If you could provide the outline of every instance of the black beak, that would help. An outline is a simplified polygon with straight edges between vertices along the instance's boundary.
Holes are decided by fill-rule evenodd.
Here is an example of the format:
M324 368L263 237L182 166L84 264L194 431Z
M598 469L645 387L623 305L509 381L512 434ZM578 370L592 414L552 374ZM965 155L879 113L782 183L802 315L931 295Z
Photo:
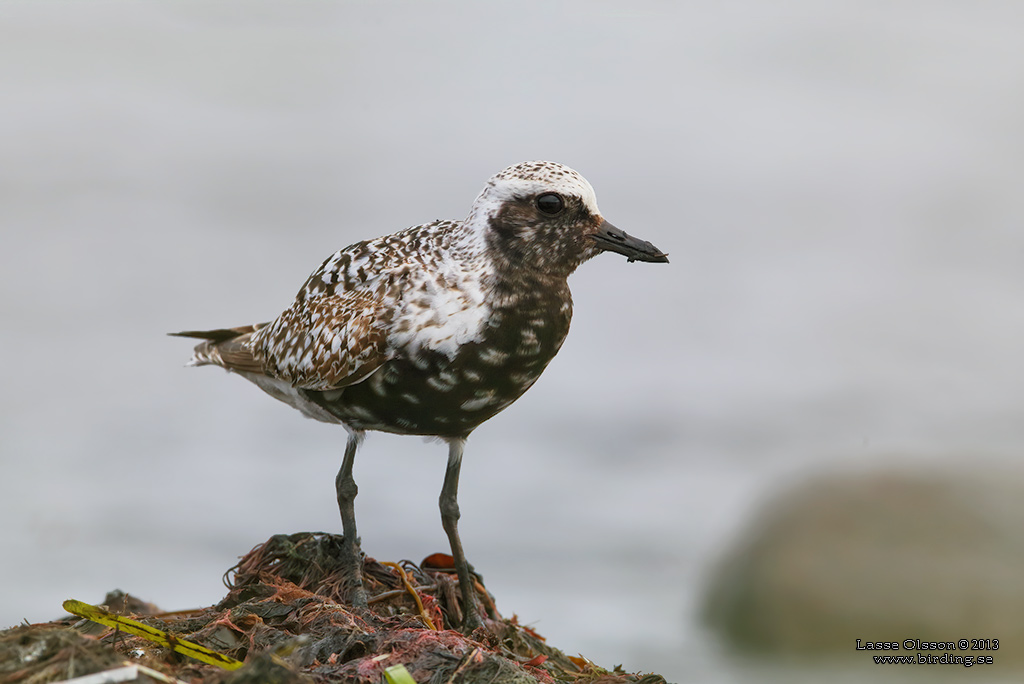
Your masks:
M591 235L594 239L598 248L604 251L613 251L626 256L629 262L640 261L659 263L668 263L667 254L663 253L651 243L631 236L613 225L607 221L603 221L597 232Z

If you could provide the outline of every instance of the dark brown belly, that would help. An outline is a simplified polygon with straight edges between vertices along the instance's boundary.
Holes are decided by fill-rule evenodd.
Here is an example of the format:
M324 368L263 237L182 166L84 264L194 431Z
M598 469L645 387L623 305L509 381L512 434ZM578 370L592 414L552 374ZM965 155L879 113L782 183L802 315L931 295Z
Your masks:
M304 395L354 429L447 437L462 437L518 399L538 378L559 349L568 331L571 310L567 308L540 317L535 309L525 313L503 313L499 324L490 328L481 341L461 346L454 359L433 351L422 350L414 355L398 355L362 382L333 392L302 391Z

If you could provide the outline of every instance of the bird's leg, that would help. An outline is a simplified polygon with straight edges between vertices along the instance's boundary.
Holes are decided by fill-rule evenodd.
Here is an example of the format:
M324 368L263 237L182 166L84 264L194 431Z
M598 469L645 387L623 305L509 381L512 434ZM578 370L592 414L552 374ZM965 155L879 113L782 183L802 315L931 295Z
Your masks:
M458 438L449 440L449 456L444 480L439 500L442 524L449 540L455 567L458 575L462 601L463 621L462 628L465 633L469 634L482 624L475 610L474 581L469 569L458 533L457 525L460 515L457 499L458 482L465 440Z
M349 435L342 465L336 479L337 499L342 519L344 539L343 537L341 564L351 590L351 603L354 608L365 608L368 604L365 590L362 583L362 555L357 534L354 510L354 502L358 489L352 474L355 455L364 433L352 431Z

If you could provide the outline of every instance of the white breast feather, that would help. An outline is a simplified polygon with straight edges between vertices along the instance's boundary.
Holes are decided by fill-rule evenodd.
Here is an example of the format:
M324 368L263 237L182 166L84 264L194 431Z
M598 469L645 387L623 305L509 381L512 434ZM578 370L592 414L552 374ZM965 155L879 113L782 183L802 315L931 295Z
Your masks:
M422 349L436 351L453 360L460 347L473 342L480 342L490 313L480 281L480 274L459 269L450 261L444 264L442 282L448 283L443 286L427 274L417 274L409 291L403 299L402 307L394 323L391 344L394 349L414 355Z

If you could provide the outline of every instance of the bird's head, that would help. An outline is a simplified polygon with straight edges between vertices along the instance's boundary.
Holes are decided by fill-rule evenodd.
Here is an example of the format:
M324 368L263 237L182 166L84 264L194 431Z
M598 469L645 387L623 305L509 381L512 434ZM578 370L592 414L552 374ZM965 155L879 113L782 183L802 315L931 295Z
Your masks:
M604 219L598 208L593 188L583 176L569 167L549 161L531 161L510 166L491 178L475 202L467 223L481 233L496 262L508 268L527 269L549 275L564 277L572 273L581 263L604 251L613 251L625 255L629 261L668 262L667 256L649 242L632 237Z

